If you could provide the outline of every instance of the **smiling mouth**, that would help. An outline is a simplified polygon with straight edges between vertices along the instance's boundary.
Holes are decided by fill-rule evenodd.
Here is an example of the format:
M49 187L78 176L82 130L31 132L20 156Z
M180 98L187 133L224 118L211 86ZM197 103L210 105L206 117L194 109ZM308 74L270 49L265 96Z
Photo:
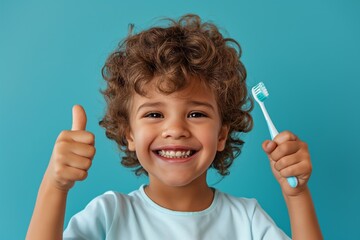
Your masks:
M155 152L162 157L171 159L180 158L186 158L190 157L195 154L195 151L193 150L181 150L183 151L177 150L159 150Z

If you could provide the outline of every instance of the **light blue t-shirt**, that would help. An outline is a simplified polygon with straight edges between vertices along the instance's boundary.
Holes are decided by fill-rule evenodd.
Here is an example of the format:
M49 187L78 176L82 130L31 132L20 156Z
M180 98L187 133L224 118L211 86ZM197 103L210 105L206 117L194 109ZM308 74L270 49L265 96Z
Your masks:
M143 240L147 239L152 240L164 239L179 240L199 240L203 239L210 240L212 239L217 240L242 240L258 239L265 240L276 240L289 239L276 225L273 221L264 211L259 205L255 199L237 198L216 190L212 204L207 209L197 212L181 212L169 210L158 205L149 198L144 191L144 185L137 190L127 195L111 191L105 193L95 198L87 205L85 209L73 216L63 234L63 239L78 239L95 240L104 239L111 240L115 239L136 240Z

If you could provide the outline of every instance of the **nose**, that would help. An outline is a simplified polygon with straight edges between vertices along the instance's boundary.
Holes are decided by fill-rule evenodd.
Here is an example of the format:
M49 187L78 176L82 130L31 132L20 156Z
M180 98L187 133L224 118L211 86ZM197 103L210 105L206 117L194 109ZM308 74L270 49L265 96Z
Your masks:
M162 137L165 138L170 138L177 139L186 138L190 136L190 132L187 125L185 121L181 119L172 119L171 121L170 119L164 127L164 129L162 132Z

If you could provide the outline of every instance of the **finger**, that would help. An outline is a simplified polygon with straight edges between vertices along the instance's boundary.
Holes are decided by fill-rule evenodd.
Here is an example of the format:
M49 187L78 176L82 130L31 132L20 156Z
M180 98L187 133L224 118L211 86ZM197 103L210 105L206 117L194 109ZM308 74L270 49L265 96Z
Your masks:
M71 131L63 130L59 135L57 142L63 141L67 141L76 142L87 144L94 145L95 141L95 135L90 132L89 132L82 130L75 131Z
M86 179L86 178L88 175L87 171L72 167L64 165L56 171L56 173L59 177L59 179L61 179L64 181L77 181Z
M82 157L90 158L91 159L94 157L96 150L94 146L86 144L75 142L74 142L70 144L69 149L72 153Z
M276 142L269 140L267 140L263 142L262 145L263 150L268 154L269 154L275 150L277 146Z
M76 168L78 169L87 171L91 166L92 164L92 160L90 158L84 157L74 154L72 154L71 159L71 160L66 162L65 164L70 167Z
M270 156L272 160L277 161L286 156L288 156L294 154L300 150L301 146L300 147L300 142L296 141L288 141L286 142L281 144L277 146L275 150L270 153Z
M280 133L272 140L274 141L279 145L285 142L290 141L294 141L298 140L298 137L296 135L289 131L284 131Z
M278 171L284 170L283 169L296 164L300 162L301 160L299 158L295 158L291 156L286 156L282 158L281 159L274 163L274 168Z
M74 105L72 111L72 126L71 130L75 131L80 130L85 130L86 128L87 119L85 110L83 108L81 105Z
M292 165L281 170L279 172L282 177L298 176L309 175L309 173L311 170L311 166L305 162L300 162L300 163ZM309 169L310 167L310 171Z

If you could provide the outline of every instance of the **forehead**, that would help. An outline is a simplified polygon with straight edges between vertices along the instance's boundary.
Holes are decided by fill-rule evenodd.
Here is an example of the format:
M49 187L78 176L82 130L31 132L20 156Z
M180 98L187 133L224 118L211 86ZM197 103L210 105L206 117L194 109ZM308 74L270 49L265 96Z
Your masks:
M204 81L197 77L190 77L185 80L184 86L177 90L174 89L174 91L170 93L166 93L162 92L160 88L167 84L167 80L161 81L161 85L158 85L159 81L157 81L159 77L155 77L143 87L144 93L144 97L150 98L154 98L158 96L164 97L187 98L193 98L199 95L203 97L207 96L211 98L215 96L214 92Z
M144 96L136 93L133 94L132 102L132 106L136 108L136 106L148 101L158 101L168 103L166 102L173 101L192 102L196 101L201 102L205 102L211 105L215 108L217 108L217 103L215 94L214 90L209 87L204 81L197 78L190 78L186 80L186 84L180 90L176 90L171 93L163 93L159 88L157 84L156 77L152 81L143 86Z

